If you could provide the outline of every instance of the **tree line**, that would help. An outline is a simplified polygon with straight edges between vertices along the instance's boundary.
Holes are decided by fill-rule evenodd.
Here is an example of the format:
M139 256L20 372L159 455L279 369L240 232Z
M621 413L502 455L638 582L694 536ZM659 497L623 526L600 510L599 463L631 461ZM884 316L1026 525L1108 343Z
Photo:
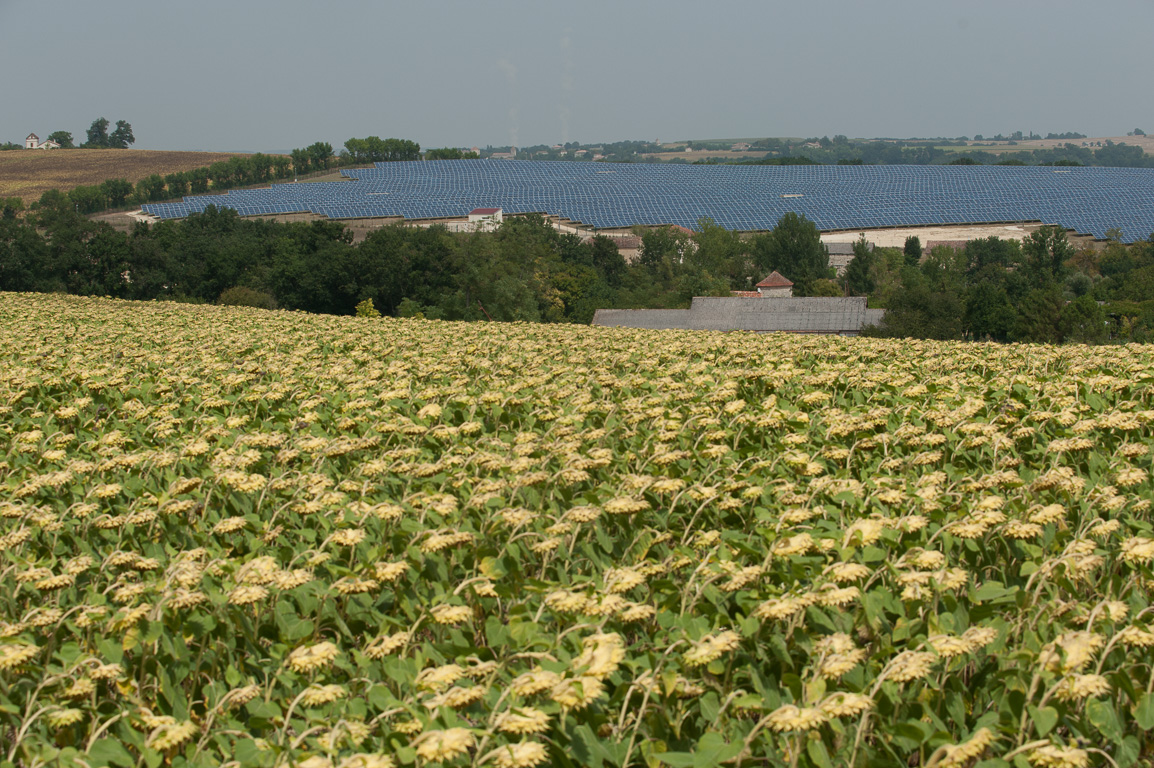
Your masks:
M239 217L233 210L211 207L184 220L169 220L123 232L79 214L66 195L46 195L34 211L21 212L17 200L0 204L0 291L52 291L126 298L241 303L346 315L367 299L384 314L467 320L483 319L589 323L598 307L684 307L696 295L727 295L732 287L748 290L774 268L790 276L799 293L839 293L815 227L803 218L789 213L774 231L748 239L703 219L698 234L670 227L644 231L639 258L627 264L613 239L562 234L540 216L510 217L494 232L451 233L443 225L424 228L399 225L382 228L355 245L348 229L339 222L284 223Z
M766 150L766 156L758 160L737 161L737 164L850 164L879 165L908 164L921 165L958 163L996 165L1071 165L1113 167L1154 167L1154 156L1147 155L1140 146L1107 141L1097 148L1085 147L1069 142L1057 148L994 152L969 146L965 136L952 140L856 140L838 135L832 138L798 140L780 139L764 139L753 143L753 149Z
M939 246L919 260L912 250L876 249L865 266L870 282L872 304L887 309L883 323L868 332L877 336L1034 342L1146 342L1154 340L1154 236L1128 246L1120 241L1120 234L1112 231L1104 248L1075 248L1058 227L1042 227L1020 242L992 237L971 241L961 248Z
M771 231L746 236L702 219L697 232L671 227L641 229L639 256L627 263L613 238L564 235L539 216L510 217L494 232L452 233L444 227L388 226L355 243L343 223L324 220L288 223L239 217L233 210L208 207L204 213L121 232L77 213L69 198L57 193L32 211L21 212L18 200L0 201L0 290L60 292L125 298L233 303L347 315L366 301L386 315L454 319L589 323L597 308L685 308L694 296L724 296L735 290L749 290L774 269L793 281L796 296L865 295L871 306L887 309L883 323L867 333L891 337L1056 342L1154 341L1154 237L1128 246L1115 231L1103 248L1075 248L1060 228L1042 227L1022 241L985 238L958 248L938 246L923 254L919 238L909 238L904 249L872 248L859 239L845 273L836 277L814 223L788 212Z
M49 189L33 207L60 206L66 200L78 213L87 214L179 198L189 194L203 194L291 179L301 175L328 170L333 167L373 162L420 158L420 146L408 140L370 138L366 139L350 139L341 155L334 155L332 145L326 142L316 142L307 147L292 150L289 156L263 154L239 155L198 168L164 175L152 174L134 184L126 179L108 179L97 185L80 185L67 192ZM355 147L360 154L353 154L349 148Z

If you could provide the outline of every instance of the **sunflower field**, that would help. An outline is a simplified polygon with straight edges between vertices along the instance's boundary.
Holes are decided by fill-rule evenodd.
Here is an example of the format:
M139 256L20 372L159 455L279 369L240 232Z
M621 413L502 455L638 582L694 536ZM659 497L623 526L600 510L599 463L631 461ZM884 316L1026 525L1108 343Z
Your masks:
M571 326L342 318L245 309L0 293L0 766L346 766L670 766L1130 766L1154 760L1154 629L1150 462L1154 431L1154 351L1143 346L1052 347L606 329Z

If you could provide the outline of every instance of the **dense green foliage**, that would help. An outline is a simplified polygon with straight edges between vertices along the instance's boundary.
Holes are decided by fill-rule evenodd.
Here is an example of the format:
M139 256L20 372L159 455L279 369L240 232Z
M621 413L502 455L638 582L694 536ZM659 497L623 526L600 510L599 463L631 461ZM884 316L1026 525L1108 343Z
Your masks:
M260 293L282 308L346 315L367 298L386 315L472 320L483 319L589 323L598 308L687 306L692 296L727 295L731 289L748 290L774 268L795 282L795 295L805 295L831 276L826 251L812 222L789 213L774 231L746 239L705 219L696 234L673 228L652 229L644 233L639 260L627 265L614 241L603 236L586 240L559 232L539 216L510 218L495 232L451 233L443 227L386 226L354 245L350 232L339 222L286 223L239 217L234 211L212 207L183 221L166 221L123 233L77 214L77 196L47 193L37 210L22 220L13 214L0 223L0 291L50 291L140 299L173 298L212 302L237 285Z
M870 332L883 336L1006 341L1062 342L1147 341L1154 339L1154 238L1128 246L1113 238L1104 249L1075 249L1057 227L1042 227L1023 241L988 238L971 241L963 249L937 247L919 263L913 262L910 242L904 254L891 253L874 267L874 279L890 286L870 293L876 304L888 310L881 327Z
M424 153L424 159L429 160L445 160L468 159L479 159L479 154L471 151L465 151L459 148L439 148L429 150Z
M104 116L93 121L87 132L87 140L81 148L112 148L123 149L136 142L131 126L127 121L118 120L113 131L108 133L109 122Z
M55 131L49 135L47 140L55 142L60 145L60 148L74 148L74 142L73 135L67 131L59 130L61 131Z
M345 151L340 154L343 162L356 164L391 161L404 161L419 160L421 156L420 145L413 141L391 138L383 140L376 136L370 136L363 139L351 138L345 142Z

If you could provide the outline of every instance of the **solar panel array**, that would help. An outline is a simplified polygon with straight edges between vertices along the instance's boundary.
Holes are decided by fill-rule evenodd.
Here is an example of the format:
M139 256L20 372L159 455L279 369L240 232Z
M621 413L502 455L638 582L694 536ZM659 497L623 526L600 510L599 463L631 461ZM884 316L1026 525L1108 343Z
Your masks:
M144 212L163 218L181 218L211 205L235 209L241 215L311 212L336 219L401 216L406 219L458 218L479 207L500 207L506 214L541 213L560 216L598 229L667 224L696 228L698 220L707 216L726 229L770 230L785 212L804 214L822 231L905 226L1040 221L1103 238L1109 229L1120 229L1128 242L1154 234L1154 169L1008 166L713 166L495 160L448 160L378 163L374 168L341 171L350 180L330 183L282 184L263 189L235 190L223 195L188 196L182 202L143 205Z

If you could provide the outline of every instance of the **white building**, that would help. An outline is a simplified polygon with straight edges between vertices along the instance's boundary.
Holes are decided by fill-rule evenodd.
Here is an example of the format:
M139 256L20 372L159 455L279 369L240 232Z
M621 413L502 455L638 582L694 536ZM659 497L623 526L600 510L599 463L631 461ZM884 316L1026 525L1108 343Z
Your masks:
M60 144L52 140L48 140L41 142L38 136L34 133L30 133L25 141L25 149L51 149L60 148Z
M499 208L478 208L471 211L468 216L469 225L476 231L491 231L497 228L503 220L503 209Z

